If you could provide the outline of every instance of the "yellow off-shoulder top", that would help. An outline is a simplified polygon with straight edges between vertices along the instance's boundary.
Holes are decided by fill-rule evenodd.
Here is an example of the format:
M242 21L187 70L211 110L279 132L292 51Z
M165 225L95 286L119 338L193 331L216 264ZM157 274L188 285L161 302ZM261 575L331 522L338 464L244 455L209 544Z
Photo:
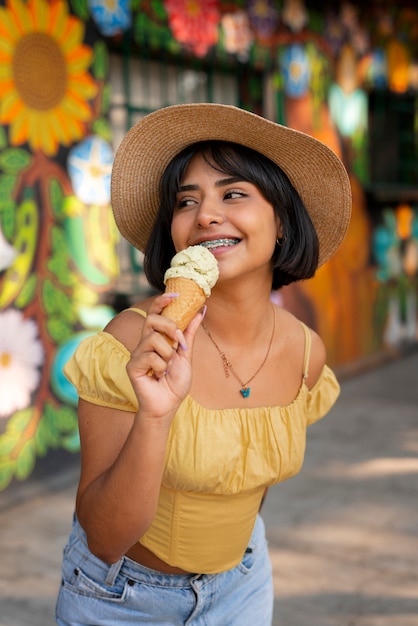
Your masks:
M235 567L241 560L249 541L265 488L297 474L301 468L305 450L307 426L322 418L333 405L339 394L339 385L332 371L325 365L315 385L309 390L305 383L308 371L311 334L303 324L305 332L304 374L297 397L287 406L227 409L207 409L188 396L184 399L173 420L167 445L164 471L157 512L152 524L139 541L168 564L194 573L217 573ZM126 365L130 357L129 351L109 333L101 332L82 341L64 369L66 376L75 386L80 397L95 404L131 412L137 412L138 403L126 372Z

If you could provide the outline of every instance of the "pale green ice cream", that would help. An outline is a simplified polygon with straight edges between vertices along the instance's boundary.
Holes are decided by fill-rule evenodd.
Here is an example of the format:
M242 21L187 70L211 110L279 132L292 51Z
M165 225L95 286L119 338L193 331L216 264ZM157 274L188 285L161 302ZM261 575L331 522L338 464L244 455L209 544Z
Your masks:
M164 278L164 284L170 278L176 278L178 277L190 279L197 283L201 289L205 292L206 296L209 297L213 286L215 285L219 275L218 264L216 258L209 250L202 246L201 245L191 246L177 253L171 260L171 266L166 272Z

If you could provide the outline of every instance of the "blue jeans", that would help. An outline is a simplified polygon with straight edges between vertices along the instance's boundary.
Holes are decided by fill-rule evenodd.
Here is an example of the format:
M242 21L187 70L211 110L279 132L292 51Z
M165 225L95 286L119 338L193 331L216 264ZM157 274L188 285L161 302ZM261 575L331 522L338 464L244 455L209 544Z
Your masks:
M61 588L57 599L56 618L58 626L117 626L121 625L196 626L271 626L273 606L272 570L268 553L263 520L258 516L249 546L240 564L230 570L217 574L196 574L178 575L161 573L143 566L126 557L122 557L117 563L110 565L95 557L88 549L84 532L76 519L68 542L64 550Z

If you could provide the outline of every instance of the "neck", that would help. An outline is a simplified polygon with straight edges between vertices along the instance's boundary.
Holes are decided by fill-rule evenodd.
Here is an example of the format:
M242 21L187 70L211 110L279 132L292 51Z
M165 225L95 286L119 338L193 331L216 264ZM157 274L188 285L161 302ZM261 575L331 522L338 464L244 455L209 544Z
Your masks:
M250 384L255 379L262 369L267 361L274 338L275 334L276 320L276 313L272 302L269 302L268 309L271 317L272 327L268 344L264 357L257 369L248 376L244 378L238 373L231 360L228 356L225 351L214 338L204 322L202 324L202 328L217 351L222 361L224 370L225 377L229 378L231 374L241 386L240 392L243 398L249 398L251 390ZM243 332L242 325L240 329L241 337L244 336L246 345L248 348L248 339ZM265 329L265 324L264 326L263 332Z
M205 318L205 324L208 329L215 334L219 341L223 342L225 347L229 345L248 345L253 341L257 341L261 333L265 333L266 325L270 323L272 315L272 307L270 299L270 291L262 296L255 293L250 293L241 298L233 297L225 298L213 292L207 303L207 310Z

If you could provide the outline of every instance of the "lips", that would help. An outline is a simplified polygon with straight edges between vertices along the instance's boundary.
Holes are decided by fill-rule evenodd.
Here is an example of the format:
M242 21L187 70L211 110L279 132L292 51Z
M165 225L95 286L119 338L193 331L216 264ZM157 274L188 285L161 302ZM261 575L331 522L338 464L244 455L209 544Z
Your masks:
M228 247L233 246L239 243L241 239L231 238L222 238L200 242L199 246L200 245L210 250L215 248L224 247Z

